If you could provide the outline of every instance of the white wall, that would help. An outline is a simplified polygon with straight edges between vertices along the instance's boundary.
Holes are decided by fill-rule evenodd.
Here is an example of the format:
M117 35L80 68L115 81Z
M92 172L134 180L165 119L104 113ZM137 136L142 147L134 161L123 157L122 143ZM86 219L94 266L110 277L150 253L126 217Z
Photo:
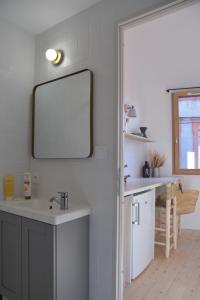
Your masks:
M129 67L132 71L132 83L131 87L135 97L141 101L141 106L145 107L144 118L146 125L150 128L151 134L157 142L150 149L155 149L167 155L167 161L162 171L162 175L169 175L172 171L172 159L171 98L170 94L166 93L167 88L175 88L182 87L199 86L200 63L198 63L200 50L200 40L197 38L200 30L200 3L191 6L160 17L142 24L133 27L125 32L125 42L130 51L129 60ZM200 205L199 202L195 213L182 217L182 227L200 229ZM200 189L200 185L199 176L184 176L184 187Z
M30 118L31 95L34 77L34 41L33 37L9 23L1 19L0 20L0 39L1 43L0 50L0 183L0 197L3 198L3 177L7 174L11 174L15 176L15 195L20 197L23 190L23 172L29 170L30 166L30 129L31 125Z
M133 87L133 67L130 62L132 55L132 44L129 42L127 34L127 39L128 40L124 39L123 44L123 100L124 104L134 105L136 112L136 117L131 118L130 117L128 121L127 132L140 132L139 127L147 125L143 120L145 112L145 108L139 96L138 98ZM124 140L124 163L128 165L124 172L125 175L130 174L131 178L127 181L131 181L132 178L141 177L142 175L142 168L144 164L148 157L147 144L125 137ZM147 136L149 133L147 130Z
M44 32L36 37L36 61L35 84L44 81L87 67L94 71L94 145L103 146L106 153L102 160L96 157L80 160L31 160L32 172L37 172L40 177L40 185L38 191L40 195L50 196L60 190L66 190L70 192L72 202L76 198L87 201L91 204L92 212L90 226L90 300L110 300L114 298L115 263L116 202L117 180L116 160L117 156L117 111L117 22L132 15L137 15L166 3L173 2L168 0L123 0L107 0L100 3ZM50 47L60 48L64 50L66 57L62 65L58 67L51 66L45 59L45 50Z
M145 160L148 160L148 154L147 147L146 143L142 143L137 141L135 141L129 138L125 138L124 141L124 163L128 166L124 171L124 175L131 175L131 178L128 179L128 183L133 178L143 177L142 176L142 168L145 162Z

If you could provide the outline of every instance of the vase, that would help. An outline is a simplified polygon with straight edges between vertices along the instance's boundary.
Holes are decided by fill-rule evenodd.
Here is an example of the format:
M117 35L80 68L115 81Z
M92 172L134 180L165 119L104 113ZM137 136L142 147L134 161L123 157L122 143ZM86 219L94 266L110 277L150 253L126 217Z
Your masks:
M154 168L153 173L153 177L160 177L160 168L156 167L158 168Z
M140 129L142 137L148 138L147 137L146 133L147 127L140 127Z

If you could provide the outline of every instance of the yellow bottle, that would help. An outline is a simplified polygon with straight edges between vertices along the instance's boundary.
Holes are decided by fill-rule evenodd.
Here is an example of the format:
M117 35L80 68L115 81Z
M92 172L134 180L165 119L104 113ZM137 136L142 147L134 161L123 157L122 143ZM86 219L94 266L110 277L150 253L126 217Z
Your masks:
M5 200L11 200L13 199L14 191L14 176L5 176L4 179L4 196Z

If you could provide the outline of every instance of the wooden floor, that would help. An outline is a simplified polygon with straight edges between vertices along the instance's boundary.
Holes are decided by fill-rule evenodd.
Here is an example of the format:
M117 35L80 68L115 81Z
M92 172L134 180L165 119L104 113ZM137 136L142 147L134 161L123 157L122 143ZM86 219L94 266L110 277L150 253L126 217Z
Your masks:
M156 255L155 259L147 269L135 280L129 285L125 286L124 300L200 300L200 230L182 230L182 235L178 242L178 248L176 251L172 251L168 259L165 259L163 250L159 247L156 250Z

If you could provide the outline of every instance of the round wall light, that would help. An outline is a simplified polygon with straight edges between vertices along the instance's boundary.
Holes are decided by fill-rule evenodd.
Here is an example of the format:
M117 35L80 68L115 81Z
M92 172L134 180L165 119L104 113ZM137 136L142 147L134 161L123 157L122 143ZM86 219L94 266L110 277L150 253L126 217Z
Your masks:
M48 49L46 52L46 56L47 60L51 62L52 64L57 65L61 63L63 58L63 52L62 50Z

